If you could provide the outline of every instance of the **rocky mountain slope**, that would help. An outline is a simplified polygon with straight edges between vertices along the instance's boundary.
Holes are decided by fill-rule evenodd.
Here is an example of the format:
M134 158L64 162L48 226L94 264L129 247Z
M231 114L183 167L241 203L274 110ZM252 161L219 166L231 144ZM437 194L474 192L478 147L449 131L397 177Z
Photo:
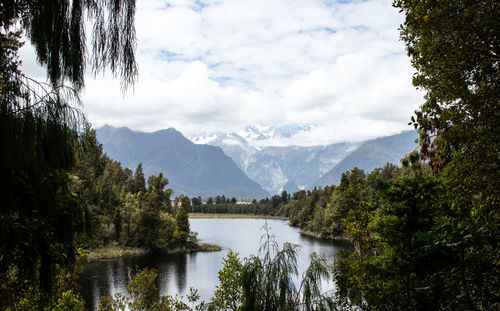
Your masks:
M175 195L182 193L189 195L200 195L204 197L222 195L244 199L262 198L270 195L259 184L249 178L233 161L230 157L225 154L221 148L215 146L195 144L186 138L179 132L172 128L151 133L137 132L124 127L116 128L109 126L105 126L97 129L97 138L103 145L104 151L112 158L121 162L123 166L133 169L137 167L138 163L142 162L145 175L147 176L161 172L169 179L169 186L175 191Z
M342 173L356 167L363 169L365 172L369 172L376 168L384 166L387 162L395 164L400 164L400 160L406 155L412 151L417 147L415 141L418 137L417 131L405 131L399 134L370 140L365 142L355 150L350 153L329 171L321 177L318 181L313 184L316 186L323 186L327 185L338 184Z

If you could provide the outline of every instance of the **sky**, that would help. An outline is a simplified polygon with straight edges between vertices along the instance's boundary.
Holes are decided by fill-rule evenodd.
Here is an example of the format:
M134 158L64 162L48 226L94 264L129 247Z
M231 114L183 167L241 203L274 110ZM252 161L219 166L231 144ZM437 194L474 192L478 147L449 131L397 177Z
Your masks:
M187 136L197 133L219 131L236 131L249 125L286 126L313 124L315 129L294 143L302 145L321 145L343 141L357 141L396 133L410 128L408 124L410 117L423 101L423 94L411 85L412 69L403 42L399 40L399 27L404 18L391 4L392 0L249 0L138 0L136 13L138 82L124 94L120 89L120 82L108 74L86 77L86 87L82 94L83 110L94 127L105 125L126 126L132 129L148 132L173 127ZM21 53L26 71L36 72L32 49L26 46Z

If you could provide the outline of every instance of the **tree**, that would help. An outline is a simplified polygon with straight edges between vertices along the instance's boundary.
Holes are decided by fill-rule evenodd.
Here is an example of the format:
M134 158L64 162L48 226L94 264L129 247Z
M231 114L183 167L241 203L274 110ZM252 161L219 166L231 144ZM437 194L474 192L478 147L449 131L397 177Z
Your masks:
M170 193L169 189L164 190L168 183L168 179L164 178L162 173L150 176L148 180L148 191L144 194L142 206L139 217L137 241L139 245L144 246L153 251L159 250L168 246L172 237L175 226L175 220L168 213L170 201Z
M146 190L146 183L145 178L142 167L142 163L139 163L135 171L134 177L133 180L133 191L132 191L134 194L140 192L144 193Z
M2 245L2 257L0 261L0 274L5 274L14 264L19 271L19 279L37 280L46 292L50 292L55 265L71 265L73 260L73 234L81 228L82 212L78 203L70 188L71 184L67 171L73 167L74 161L73 153L76 136L73 130L80 124L77 115L72 118L71 110L52 93L46 94L48 103L39 107L33 107L31 99L32 93L28 91L24 82L16 78L21 74L18 67L17 52L21 44L19 40L20 33L1 33L0 66L0 148L0 219L3 224L0 230L0 237ZM0 301L8 302L7 298Z
M238 310L241 305L242 297L241 273L243 268L241 261L238 257L238 254L230 250L226 257L223 258L224 266L218 273L218 277L220 284L216 286L216 290L212 302L212 307L216 310Z
M286 204L289 199L289 196L286 190L282 192L281 195L281 202Z
M200 206L202 203L201 197L199 196L197 197L193 197L192 200L192 205L195 206Z
M321 293L320 280L329 276L328 267L325 260L313 253L310 258L310 265L302 276L298 289L293 285L293 277L297 275L297 259L298 245L287 243L280 249L270 232L267 223L264 227L265 233L261 238L262 242L259 252L261 256L251 256L245 260L241 276L243 295L241 310L329 310L333 308L332 300Z
M70 188L72 183L68 173L75 165L74 151L79 132L85 123L85 117L73 106L79 104L78 95L84 84L85 59L91 61L95 73L109 66L113 73L119 75L124 88L134 82L137 72L134 55L135 43L134 19L135 1L71 1L21 1L3 1L0 10L0 134L1 138L0 173L0 218L3 224L1 231L2 257L0 261L0 274L4 274L14 264L19 272L19 280L29 279L50 296L56 265L71 266L74 259L73 239L74 233L82 228L82 209ZM20 45L21 32L11 32L12 25L19 25L35 48L38 62L46 68L50 84L36 81L24 75L19 69L18 50ZM92 53L87 56L84 32L84 12L94 24L92 36ZM10 303L1 291L2 303Z
M374 309L395 310L411 310L430 309L437 305L450 305L449 296L444 294L447 287L432 277L436 274L435 266L449 263L441 248L429 247L428 242L432 237L432 228L438 223L443 210L438 196L443 189L441 180L432 175L422 175L408 170L405 175L395 178L389 182L390 186L382 192L383 200L375 215L368 218L368 222L360 226L356 224L367 220L363 215L348 215L346 234L354 240L362 238L364 252L355 252L351 254L342 254L338 260L335 269L335 279L337 283L339 296L348 297L350 302L368 310ZM364 211L362 206L356 210Z
M186 242L190 232L189 217L188 212L191 206L190 198L184 195L181 200L181 205L177 209L175 216L176 220L177 230L182 244Z
M137 67L135 61L135 51L136 41L134 24L135 6L135 0L107 0L98 2L92 1L67 0L63 1L36 1L21 0L5 2L1 9L0 27L6 31L13 25L20 22L30 41L35 47L38 62L47 68L47 75L52 85L57 86L63 84L65 80L69 81L78 92L84 85L84 77L87 59L91 62L92 68L95 73L109 67L113 74L120 76L124 88L134 82L137 75ZM90 22L92 54L87 55L85 32L85 22Z
M414 74L413 85L426 91L425 102L411 120L419 132L421 147L418 156L428 161L436 172L441 172L445 180L447 197L450 207L447 220L436 234L447 235L448 243L460 245L453 256L459 259L456 266L443 269L439 275L446 276L447 281L461 280L459 287L464 288L463 297L467 297L470 309L489 309L497 307L500 294L496 289L500 284L500 271L495 259L497 255L493 250L499 247L500 213L500 180L497 175L500 170L500 112L498 108L500 101L500 36L499 5L497 1L484 0L472 1L440 1L396 0L393 4L405 14L405 22L401 29L401 36L405 43L414 68L418 71Z

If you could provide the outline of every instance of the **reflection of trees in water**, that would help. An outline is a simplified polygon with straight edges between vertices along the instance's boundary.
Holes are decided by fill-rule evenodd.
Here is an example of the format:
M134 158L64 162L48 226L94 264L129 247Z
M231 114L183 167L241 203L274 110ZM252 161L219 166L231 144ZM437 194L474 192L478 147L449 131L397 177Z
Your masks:
M352 243L346 240L342 239L331 239L325 238L325 239L314 237L309 236L304 234L299 234L299 245L307 244L309 247L329 248L333 245L336 254L342 249L347 249L352 251L353 247Z
M179 293L183 293L185 291L186 283L186 276L187 258L188 254L177 254L175 260L174 270L177 283L178 291Z
M159 290L161 295L165 295L175 293L183 293L186 287L186 282L187 258L188 254L166 254L160 255L146 255L138 266L141 269L145 267L157 269L158 271L158 276L156 280L156 284Z
M83 272L80 279L81 288L80 291L85 300L86 308L89 310L94 310L102 296L110 296L117 292L125 292L125 285L130 281L127 276L126 263L121 259L116 261L92 263L87 266Z

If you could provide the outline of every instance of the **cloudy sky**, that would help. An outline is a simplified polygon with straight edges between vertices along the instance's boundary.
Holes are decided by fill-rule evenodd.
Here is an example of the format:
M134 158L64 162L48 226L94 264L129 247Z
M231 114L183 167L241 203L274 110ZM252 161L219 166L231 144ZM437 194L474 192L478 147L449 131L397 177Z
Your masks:
M137 55L139 70L139 79L135 87L124 94L120 92L119 82L108 76L87 77L85 90L82 97L89 120L97 127L104 125L127 126L135 130L150 131L173 127L188 135L199 132L214 131L231 131L255 124L276 126L314 124L315 130L302 139L299 144L324 144L341 141L366 139L395 133L409 128L407 124L412 113L422 103L422 94L411 86L412 69L403 44L399 39L398 27L403 21L403 16L391 6L392 0L194 0L137 0L136 27L138 39Z

